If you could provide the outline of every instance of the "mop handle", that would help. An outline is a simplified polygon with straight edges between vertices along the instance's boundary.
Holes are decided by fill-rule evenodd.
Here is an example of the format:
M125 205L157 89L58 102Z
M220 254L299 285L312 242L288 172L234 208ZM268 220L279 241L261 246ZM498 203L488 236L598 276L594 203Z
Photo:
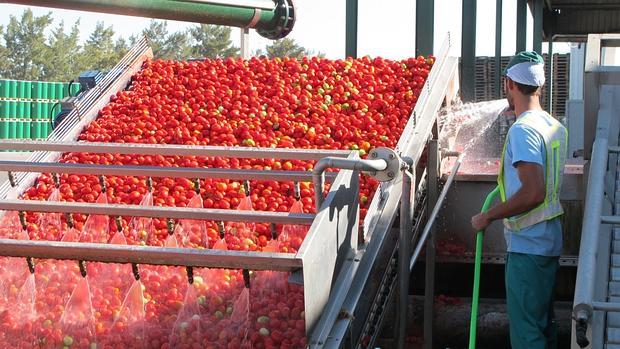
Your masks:
M472 306L470 324L469 349L475 349L476 345L476 335L478 311L481 264L482 251L484 230L480 230L476 234L475 260L474 267L474 279L472 301ZM481 212L487 212L491 205L491 204L499 192L499 187L495 187L487 196L482 207Z

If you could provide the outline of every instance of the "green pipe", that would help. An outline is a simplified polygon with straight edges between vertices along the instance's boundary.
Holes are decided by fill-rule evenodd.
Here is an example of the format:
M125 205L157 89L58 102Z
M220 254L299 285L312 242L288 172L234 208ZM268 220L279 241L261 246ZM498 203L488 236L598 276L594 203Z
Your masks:
M484 230L479 230L476 235L476 247L475 254L474 275L474 279L472 301L472 307L470 323L469 349L476 349L476 341L477 319L478 314L479 292L480 283L481 263L483 242ZM481 212L487 212L495 198L499 192L499 187L495 187L487 196L482 207Z
M170 0L0 0L0 2L4 2L34 6L40 6L74 10L116 14L121 15L156 18L162 19L250 28L256 29L259 34L270 39L279 39L284 37L292 30L295 20L295 14L293 0L260 1L271 6L252 6L251 2L239 0L215 0L211 1L187 0L174 1Z

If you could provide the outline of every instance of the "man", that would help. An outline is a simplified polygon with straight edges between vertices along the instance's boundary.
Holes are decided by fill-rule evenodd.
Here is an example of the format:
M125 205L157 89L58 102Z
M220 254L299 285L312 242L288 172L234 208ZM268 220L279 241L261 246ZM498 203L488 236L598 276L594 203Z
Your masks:
M545 81L543 57L534 52L521 52L512 58L504 72L505 89L509 105L515 112L517 120L509 130L503 151L498 182L502 202L486 212L472 217L471 224L475 231L483 230L495 220L503 219L507 253L505 276L511 345L513 349L543 349L556 347L556 327L553 312L553 297L559 257L562 250L562 231L560 217L563 213L559 199L559 195L566 155L567 131L561 124L542 109L539 98L541 89Z

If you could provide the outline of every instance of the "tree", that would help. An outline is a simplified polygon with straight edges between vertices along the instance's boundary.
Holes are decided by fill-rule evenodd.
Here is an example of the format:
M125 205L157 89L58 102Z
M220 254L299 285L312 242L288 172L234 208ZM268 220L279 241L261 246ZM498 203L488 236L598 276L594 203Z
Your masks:
M199 58L205 57L212 58L222 58L239 56L239 48L233 46L230 38L232 29L229 27L205 24L200 24L202 25L194 27L189 30L192 40L191 52L192 57Z
M183 32L168 33L167 25L167 21L163 21L151 20L148 27L143 30L142 34L148 38L151 47L155 58L164 59L185 59L190 55L189 40L187 33L183 31ZM133 36L129 38L132 44L136 42L137 36Z
M65 33L64 23L62 22L54 29L49 37L47 53L47 57L53 57L53 59L48 59L44 64L44 70L42 78L49 81L67 81L76 77L80 70L80 55L79 34L79 19L72 27L69 34Z
M53 58L48 56L49 52L46 42L45 30L52 22L51 13L39 17L35 17L30 9L26 9L19 20L14 16L10 16L10 20L3 37L5 45L6 59L6 66L1 73L2 77L6 78L32 80L38 79L44 75L45 63Z
M114 31L111 26L107 27L104 26L103 22L98 22L95 29L90 35L87 41L85 42L84 47L80 56L80 70L97 70L106 71L112 68L119 60L119 55L116 51L117 48L113 39L114 35Z
M291 57L300 58L304 56L312 55L313 52L297 44L294 39L288 38L283 38L285 39L276 40L271 44L266 46L265 51L259 50L256 53L256 55L265 55L270 58L281 57Z

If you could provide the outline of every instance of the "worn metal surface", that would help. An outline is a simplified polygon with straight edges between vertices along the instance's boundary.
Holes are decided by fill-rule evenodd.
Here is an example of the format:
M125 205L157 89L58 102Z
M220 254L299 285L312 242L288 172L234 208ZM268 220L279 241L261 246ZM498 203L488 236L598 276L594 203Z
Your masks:
M310 225L316 215L301 213L291 213L260 211L198 208L153 206L90 203L32 200L0 200L0 210L12 211L77 213L103 215L183 219L229 221L264 222L287 224L297 224Z
M346 269L341 267L356 255L358 242L359 212L359 171L340 171L339 175L327 196L297 254L303 261L303 275L305 310L306 329L310 338L315 338L313 331L326 307L339 310L343 297L336 299L336 294L331 294L331 290L341 271L347 273ZM328 314L334 314L331 310ZM319 328L319 332L325 330Z
M209 249L192 249L108 244L78 243L47 241L37 241L0 239L0 255L14 257L29 257L45 259L68 260L76 260L113 263L131 263L146 264L240 269L293 271L302 267L302 259L294 254L238 251L228 251Z

